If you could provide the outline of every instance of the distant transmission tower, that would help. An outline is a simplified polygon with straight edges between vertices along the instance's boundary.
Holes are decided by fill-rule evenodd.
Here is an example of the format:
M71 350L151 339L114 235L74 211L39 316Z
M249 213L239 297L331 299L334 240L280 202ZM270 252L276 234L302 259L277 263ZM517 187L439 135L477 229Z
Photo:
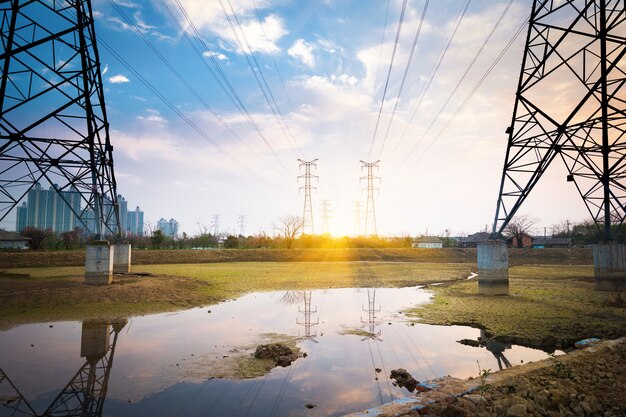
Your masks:
M213 230L214 234L214 236L219 236L219 223L220 215L218 214L214 214L212 217L211 229Z
M245 220L246 216L244 215L240 215L239 214L237 223L239 228L239 235L241 236L245 236Z
M374 197L374 191L379 190L374 187L374 180L380 180L380 177L374 175L374 168L379 169L380 160L373 162L365 162L361 160L362 165L361 169L363 172L363 168L367 168L367 175L361 178L361 180L367 180L367 187L363 189L367 191L367 197L365 219L365 223L364 234L370 236L377 236L377 228L375 212Z
M361 202L359 201L355 201L354 204L354 221L355 219L354 228L354 236L361 236L362 232L361 208Z
M303 222L303 228L302 226L303 233L314 234L314 228L313 213L311 195L311 190L316 188L312 186L311 181L314 178L318 178L318 176L311 174L311 167L317 168L317 164L318 158L311 161L305 161L301 159L297 159L300 163L299 168L305 167L305 173L298 176L298 179L304 179L304 186L300 187L300 189L304 189L305 193L304 201L303 216L302 218Z
M568 171L565 181L573 183L582 198L604 241L612 241L612 225L621 225L625 220L626 197L626 109L625 74L626 34L625 29L626 12L624 2L615 0L557 1L534 0L532 8L526 44L511 125L507 128L508 144L493 229L494 236L500 235L554 159L561 159ZM566 86L567 99L556 99L550 87Z
M0 66L2 73L0 80L0 222L4 219L38 182L54 185L60 197L82 225L99 239L102 235L121 233L113 160L100 66L91 5L90 0L26 1L0 1ZM68 195L80 194L81 204L70 203Z
M329 234L330 232L329 224L330 212L331 214L330 208L331 204L330 200L323 200L321 201L322 211L322 234Z

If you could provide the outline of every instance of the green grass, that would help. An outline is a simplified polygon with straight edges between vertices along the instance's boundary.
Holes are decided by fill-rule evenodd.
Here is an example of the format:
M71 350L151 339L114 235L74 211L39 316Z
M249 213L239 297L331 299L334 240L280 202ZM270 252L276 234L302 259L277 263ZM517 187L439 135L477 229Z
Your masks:
M457 282L449 286L430 287L435 294L433 303L409 311L410 315L420 318L423 322L441 324L467 324L480 325L494 335L535 341L552 340L561 345L565 346L576 340L587 337L618 337L626 334L626 308L609 305L616 295L615 293L594 291L593 266L564 266L544 265L510 267L510 296L500 296L492 297L479 295L476 281Z

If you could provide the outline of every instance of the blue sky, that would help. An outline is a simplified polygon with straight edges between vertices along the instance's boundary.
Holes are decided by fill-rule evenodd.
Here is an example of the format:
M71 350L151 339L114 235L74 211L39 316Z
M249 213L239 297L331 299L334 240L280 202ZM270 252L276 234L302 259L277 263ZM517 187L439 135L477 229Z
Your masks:
M510 123L522 55L525 29L475 92L471 92L529 15L531 1L472 0L434 76L430 79L466 2L459 0L431 0L420 26L426 0L409 0L387 83L403 1L341 0L312 1L276 0L183 0L125 1L93 0L102 66L119 193L145 211L145 218L153 224L161 217L178 219L182 232L197 233L198 223L209 225L213 214L220 214L221 231L237 232L237 215L246 214L246 233L273 232L272 224L283 214L302 214L303 194L298 192L298 159L319 159L317 190L313 196L316 226L320 231L320 199L331 200L331 232L346 235L354 231L353 201L365 202L359 160L380 160L380 192L375 195L378 227L380 234L439 234L448 229L453 236L478 231L493 220L506 143L505 129ZM540 219L537 231L565 219L580 220L586 217L585 209L572 184L565 183L563 170L555 164L520 210ZM213 76L221 70L248 112L239 110ZM398 93L418 27L420 34L399 100ZM138 74L154 86L175 108L170 108L143 84ZM476 55L506 8L506 13L481 53ZM184 84L147 44L147 40L180 76ZM377 129L374 134L386 83L387 89ZM556 85L555 94L567 91L567 85ZM204 135L190 127L179 115L192 122ZM105 42L130 68L124 65L105 46ZM182 16L182 9L189 15L194 27ZM267 101L254 74L266 89ZM257 61L260 71L249 67Z

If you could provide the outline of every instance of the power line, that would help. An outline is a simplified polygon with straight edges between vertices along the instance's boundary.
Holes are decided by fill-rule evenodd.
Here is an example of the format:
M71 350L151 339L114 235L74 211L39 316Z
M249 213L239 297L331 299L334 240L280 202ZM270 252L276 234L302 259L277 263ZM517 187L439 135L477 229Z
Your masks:
M295 110L289 95L287 91L285 82L279 69L274 52L270 49L269 53L272 59L275 70L281 83L281 85L287 101L290 107L291 111ZM267 41L269 41L265 27L261 19L257 4L256 5L256 0L253 0L254 7L256 16L259 23L263 32L263 34Z
M428 82L418 101L416 106L400 137L396 143L389 156L389 158L394 154L399 144L406 135L407 131L420 107L422 102L438 72L440 66L443 61L461 23L472 0L466 0L465 4L462 7L455 26L449 36L447 41L440 54L440 57L438 61L435 65Z
M189 85L184 78L179 73L174 70L173 72L177 77L192 93L211 113L235 138L260 160L269 167L279 172L274 165L272 165L263 158L252 148L248 144L237 132L232 129L210 105L194 90ZM179 22L165 0L161 0L162 5L172 20L183 35L203 64L213 76L220 86L242 114L246 116L240 107L237 104L235 99L231 96L222 82L207 64L202 53L188 35ZM161 58L172 71L173 67L156 49L149 45L154 52ZM151 43L146 38L142 36L143 42Z
M416 32L411 50L410 55L405 68L400 87L397 94L396 99L393 110L390 117L382 144L378 155L381 156L383 151L389 134L390 128L393 122L405 83L419 38L427 9L429 4L429 0L426 0Z
M290 172L271 144L267 139L250 114L247 108L239 96L213 54L208 53L207 56L215 68L216 73L207 65L204 59L202 60L206 67L216 80L222 89L233 103L245 117L253 129L257 132L259 136L288 175ZM192 30L198 42L206 51L210 51L210 49L200 34L198 30L186 11L180 0L174 0L186 22ZM201 58L204 55L200 54Z
M227 0L233 17L241 34L240 37L226 9L222 0L218 0L221 6L224 14L235 37L240 46L244 56L253 75L265 99L277 121L280 128L287 139L296 157L300 156L297 151L294 144L292 135L281 111L273 95L261 68L253 52L241 23L234 9L230 0ZM244 42L246 47L244 49Z
M407 155L401 165L405 165L414 153L420 144L430 131L441 115L446 106L447 106L454 95L483 51L509 10L512 4L516 0L510 0L489 33L476 53L453 89L437 113L424 132Z
M400 35L407 6L408 0L404 0L399 20L391 58L389 66L387 73L386 80L380 105L378 114L369 149L368 156L371 157L372 152L378 129L386 95L394 62Z
M438 133L429 144L426 149L422 152L416 160L417 163L430 149L449 127L454 120L460 113L482 85L515 41L524 30L528 22L527 18L520 26L486 71L465 98L464 100L455 111L446 124Z

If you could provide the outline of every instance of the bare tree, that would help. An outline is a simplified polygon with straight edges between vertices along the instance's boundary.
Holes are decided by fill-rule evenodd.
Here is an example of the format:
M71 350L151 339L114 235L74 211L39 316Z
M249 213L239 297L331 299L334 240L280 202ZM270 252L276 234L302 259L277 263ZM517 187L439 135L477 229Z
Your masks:
M555 236L562 237L569 237L570 235L572 225L570 221L569 220L565 220L553 225L550 227L551 235L557 237Z
M520 215L512 218L509 222L505 230L506 234L514 238L517 242L517 247L521 248L524 246L523 239L523 235L528 235L530 230L539 220L531 217L527 215Z
M278 219L278 223L274 224L274 228L286 241L289 249L291 249L292 243L301 232L304 224L303 219L300 217L292 215L286 215Z

